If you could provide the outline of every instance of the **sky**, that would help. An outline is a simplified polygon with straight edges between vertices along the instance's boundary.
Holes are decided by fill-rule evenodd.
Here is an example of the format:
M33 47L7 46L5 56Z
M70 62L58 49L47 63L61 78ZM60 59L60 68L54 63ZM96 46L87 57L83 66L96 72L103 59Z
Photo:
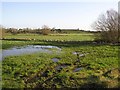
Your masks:
M105 0L101 2L90 1L88 2L77 2L79 1L73 2L54 2L56 1L50 2L45 1L47 2L40 1L42 2L33 1L35 2L27 1L21 2L9 1L3 0L2 3L1 5L0 3L0 7L2 7L1 11L2 15L1 13L2 20L1 18L1 23L4 27L11 28L13 27L18 28L27 28L25 27L32 28L41 28L43 24L44 25L48 25L51 28L56 27L54 28L67 29L79 29L77 28L84 30L92 30L91 26L94 21L96 21L99 15L106 12L106 11L111 9L118 10L118 1L111 0L111 1L104 2Z

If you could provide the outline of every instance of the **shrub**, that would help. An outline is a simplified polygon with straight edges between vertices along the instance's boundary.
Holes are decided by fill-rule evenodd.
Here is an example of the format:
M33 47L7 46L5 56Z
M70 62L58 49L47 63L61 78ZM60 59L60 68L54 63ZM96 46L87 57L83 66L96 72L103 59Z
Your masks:
M50 33L50 29L47 25L43 25L41 31L43 35L48 35Z
M119 35L120 33L118 32L119 26L118 18L119 20L120 18L117 16L119 16L118 12L114 10L109 10L104 14L100 15L97 21L93 23L93 26L92 27L96 30L100 31L100 35L99 36L101 37L96 37L102 40L103 41L109 42L112 43L117 43L119 39Z

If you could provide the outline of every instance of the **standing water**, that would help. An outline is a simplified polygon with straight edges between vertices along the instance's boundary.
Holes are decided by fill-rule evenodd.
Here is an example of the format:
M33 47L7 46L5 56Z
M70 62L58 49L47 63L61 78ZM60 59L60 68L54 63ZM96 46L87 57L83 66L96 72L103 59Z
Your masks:
M14 47L10 49L4 50L3 49L2 54L0 51L0 56L2 56L2 58L0 58L0 60L2 60L7 56L14 56L24 54L28 54L36 52L42 52L40 53L44 52L48 53L52 53L53 52L49 49L53 49L51 48L58 50L56 51L60 50L58 51L62 50L58 47L56 46L49 46L35 45L28 45L26 46L18 47Z

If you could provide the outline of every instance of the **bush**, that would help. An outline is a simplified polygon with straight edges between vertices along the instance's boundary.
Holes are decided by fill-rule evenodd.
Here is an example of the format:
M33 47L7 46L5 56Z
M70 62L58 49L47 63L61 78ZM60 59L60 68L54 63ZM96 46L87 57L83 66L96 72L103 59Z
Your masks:
M42 34L44 35L48 35L50 33L50 29L47 25L43 25L41 31Z
M119 24L118 19L120 19L118 16L119 16L118 12L114 10L109 10L104 14L100 15L97 21L93 23L93 26L92 27L96 30L100 31L100 35L96 38L102 39L101 40L106 42L115 43L119 42L119 36L120 32L118 32L118 30Z

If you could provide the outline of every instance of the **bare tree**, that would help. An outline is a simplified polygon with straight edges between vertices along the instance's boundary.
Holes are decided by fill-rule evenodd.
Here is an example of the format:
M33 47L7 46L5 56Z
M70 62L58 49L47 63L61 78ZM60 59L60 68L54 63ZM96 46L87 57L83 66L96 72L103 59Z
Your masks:
M110 9L112 10L108 10L105 14L100 15L97 21L93 23L95 24L92 25L93 28L99 31L101 31L100 36L101 39L105 41L114 43L118 42L118 34L119 36L118 29L118 23L119 25L118 20L119 19L118 16L119 16L117 11Z
M50 33L50 29L47 25L43 25L42 27L42 31L41 31L43 35L48 35Z

